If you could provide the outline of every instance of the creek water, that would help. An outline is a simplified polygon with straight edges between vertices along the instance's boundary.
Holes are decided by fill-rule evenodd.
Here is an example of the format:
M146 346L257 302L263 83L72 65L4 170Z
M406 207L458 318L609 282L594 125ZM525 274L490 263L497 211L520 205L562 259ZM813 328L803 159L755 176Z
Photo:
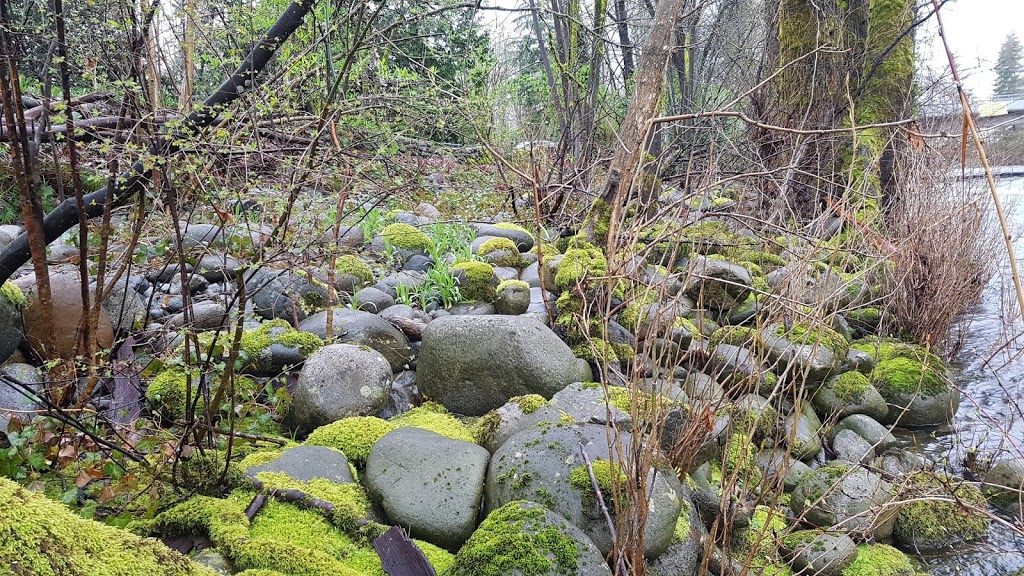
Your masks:
M965 474L964 465L972 452L982 462L989 458L1024 456L1024 325L1007 314L1016 314L1016 298L1009 270L1009 261L1003 249L998 271L984 290L981 301L959 319L954 328L954 335L959 338L960 348L953 360L954 383L961 389L961 404L952 426L926 432L903 433L900 437L905 446L934 459L943 468L957 474ZM986 539L936 554L920 556L923 569L936 576L1002 576L1024 567L1024 537L1004 524L993 522ZM1024 177L1000 179L997 183L1011 229L1019 268L1024 265ZM1020 521L1005 514L1002 519L1012 523Z

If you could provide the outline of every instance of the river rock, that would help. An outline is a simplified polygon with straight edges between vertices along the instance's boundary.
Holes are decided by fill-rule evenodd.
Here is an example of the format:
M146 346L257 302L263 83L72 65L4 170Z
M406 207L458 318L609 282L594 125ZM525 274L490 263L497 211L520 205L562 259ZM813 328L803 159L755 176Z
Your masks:
M202 255L196 262L195 267L195 272L201 275L208 281L212 283L222 282L226 279L233 280L241 264L237 259L229 255L221 253L210 253Z
M27 364L9 364L0 368L4 376L11 376L29 387L31 391L26 391L0 379L0 433L6 430L13 416L27 423L31 420L32 414L27 412L39 409L42 404L37 395L43 391L39 370ZM30 396L24 392L29 392Z
M681 511L677 524L676 534L668 549L651 563L649 573L653 576L671 576L697 574L697 570L707 535L707 531L697 514L695 507L689 497L683 497Z
M10 357L18 348L24 338L25 329L22 316L22 307L24 303L24 297L18 288L12 285L0 289L0 363Z
M801 404L800 408L788 416L784 424L787 437L787 444L790 448L793 456L800 460L807 460L812 459L823 449L818 433L821 428L821 423L810 404L806 401Z
M278 457L270 462L261 465L249 467L245 472L248 477L255 479L258 474L262 472L282 473L295 480L302 482L307 482L320 478L341 484L354 482L349 463L346 457L341 451L326 447L318 446L293 446L282 451Z
M796 572L803 574L815 574L821 576L837 576L853 561L857 554L856 542L847 534L841 531L801 530L792 533L783 540L785 555Z
M888 407L884 399L864 374L856 371L851 371L830 378L813 393L812 404L825 418L833 417L841 419L854 414L862 414L877 420L887 417Z
M855 534L882 539L891 535L894 518L892 512L884 509L884 505L891 500L890 485L877 474L848 462L837 461L813 471L800 481L793 493L791 503L794 513L808 523L821 528L829 528L837 525Z
M935 472L918 472L905 479L899 486L899 501L907 502L897 512L892 536L899 547L914 551L946 549L986 536L989 526L989 517L984 497L979 489L961 479Z
M245 289L256 313L266 319L283 319L293 323L296 319L300 322L326 305L328 298L327 285L305 274L267 268L261 268L253 273L246 275Z
M752 289L752 281L748 271L741 266L722 260L709 258L705 256L698 256L691 260L692 270L681 291L700 304L719 310L731 310L744 301Z
M534 238L529 232L516 228L508 228L482 223L475 223L472 225L476 232L478 237L485 236L507 238L515 242L517 247L521 253L529 252L534 247ZM552 274L551 278L555 278Z
M57 272L50 275L54 349L43 351L43 344L46 337L34 274L29 274L13 282L25 293L25 305L22 312L24 320L25 336L28 343L42 358L49 359L61 358L70 360L76 356L76 350L79 337L79 326L82 319L82 309L81 286L78 275L74 273ZM101 306L97 328L93 336L94 349L98 351L108 349L113 345L114 336L110 317Z
M759 332L759 344L763 346L768 359L778 372L785 370L792 378L811 386L815 386L831 375L839 372L849 350L847 340L827 326L799 322L788 328L781 323L770 324Z
M485 316L443 316L428 324L422 335L422 345L417 365L417 375L420 387L425 394L455 413L478 417L506 403L510 398L534 393L549 398L570 383L582 380L580 367L571 349L548 328L534 319L526 317L489 315Z
M359 310L375 314L395 304L395 300L388 294L374 287L367 287L357 291L353 296L353 300L358 306Z
M602 554L583 532L559 514L533 502L515 501L491 512L456 555L454 564L445 572L446 576L480 576L498 568L498 574L510 576L524 574L535 576L611 576L611 572Z
M493 302L496 312L503 315L517 315L526 313L530 306L531 302L531 294L529 285L520 282L511 282L507 284L500 285L497 294L497 299Z
M322 348L307 360L300 374L285 423L291 428L306 432L349 416L377 415L386 405L392 378L391 365L378 351L348 344L333 344Z
M409 342L404 333L377 315L367 312L342 308L336 308L316 313L302 321L297 329L301 331L313 333L327 341L326 327L327 313L333 313L333 333L335 342L349 344L366 346L382 354L388 361L393 372L400 372L411 359L411 351Z
M897 441L890 429L866 415L856 414L847 417L838 422L830 433L829 438L832 442L841 431L848 430L853 432L862 438L879 453L883 452L896 445Z
M132 329L138 323L143 322L147 314L146 304L139 295L137 291L130 288L128 278L122 277L112 287L104 285L104 292L109 291L107 298L103 301L102 306L107 313L111 320L113 330L117 333L122 334ZM95 293L96 284L94 281L91 285L91 290Z
M193 304L191 314L187 319L185 312L179 312L167 320L167 327L173 330L187 327L197 331L224 329L231 325L232 315L221 302L214 301L201 301Z
M605 518L597 506L588 478L587 467L579 452L583 449L592 463L604 461L604 468L618 470L617 465L606 462L616 460L617 451L609 451L606 426L590 424L555 424L543 422L513 436L494 453L489 466L485 490L486 509L493 510L515 500L538 500L581 528L604 555L610 550L613 543ZM682 489L674 473L652 473L647 476L649 508L644 530L644 554L649 558L655 558L666 550L671 543L681 508ZM627 454L632 437L623 431L618 439ZM605 497L612 498L610 487ZM610 514L615 506L608 506Z
M472 443L448 438L427 430L411 427L398 429L388 433L375 443L368 456L363 480L372 497L381 503L391 523L407 528L413 536L449 549L457 549L473 533L482 496L489 454L484 448Z
M984 477L983 487L985 491L996 503L1003 504L1018 502L1024 497L1024 457L1014 459L1006 459L996 462Z
M757 463L762 472L762 478L775 477L784 471L783 482L784 489L788 492L792 491L803 478L813 470L808 465L792 457L787 450L780 449L769 449L758 452L757 457Z
M875 450L870 443L853 431L848 429L844 429L835 434L832 440L832 448L837 459L864 464L870 463L875 457Z

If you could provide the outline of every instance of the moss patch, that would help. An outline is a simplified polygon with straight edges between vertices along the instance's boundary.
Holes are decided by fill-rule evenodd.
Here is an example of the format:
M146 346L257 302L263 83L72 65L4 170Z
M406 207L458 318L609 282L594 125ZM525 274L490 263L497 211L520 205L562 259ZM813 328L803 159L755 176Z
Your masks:
M893 534L897 542L913 548L935 549L979 538L987 533L989 522L986 512L986 501L981 491L973 486L948 476L927 472L919 472L910 477L902 487L900 499L910 501L901 507L896 517Z
M605 460L592 461L591 467L603 500L610 511L625 508L625 502L627 477L618 463ZM589 470L585 464L574 468L570 474L570 486L583 493L583 501L586 506L593 506L597 504L597 500ZM620 497L616 503L615 494L617 488Z
M428 251L433 248L434 244L430 237L425 233L411 225L403 223L396 223L386 226L380 233L381 238L386 242L396 247L409 250Z
M841 572L841 576L914 576L917 572L912 562L905 554L889 545L881 544L859 544L857 548L857 553L853 561Z
M20 288L9 281L5 281L0 288L0 296L2 296L17 307L22 307L25 302L25 298L24 294Z
M604 275L607 270L607 261L602 252L594 247L570 248L556 266L555 286L561 290L566 290L581 283L585 279Z
M836 380L832 388L833 391L839 399L850 402L859 402L870 388L871 384L867 377L859 372L852 371L841 374Z
M521 501L514 501L491 512L457 554L451 572L452 576L504 576L510 574L525 576L548 576L554 574L575 574L581 553L576 542L562 530L546 521L544 508Z
M354 255L343 255L336 258L335 269L338 273L350 275L356 277L361 284L365 285L372 284L374 280L372 268L366 263Z
M389 423L396 428L411 427L424 429L452 439L470 442L475 442L475 437L472 431L463 423L449 413L442 405L431 402L428 402L391 419Z
M493 302L496 297L497 278L491 265L483 262L471 261L456 264L451 268L465 272L466 285L460 288L460 292L465 300L487 302Z
M345 418L317 428L306 438L305 445L330 447L340 451L351 461L358 466L363 466L373 445L386 434L397 427L393 424L377 417L363 416Z
M0 478L0 566L13 570L13 574L39 576L146 576L157 574L168 576L190 575L213 576L214 572L193 562L155 540L142 538L122 530L80 517L62 505L4 478Z

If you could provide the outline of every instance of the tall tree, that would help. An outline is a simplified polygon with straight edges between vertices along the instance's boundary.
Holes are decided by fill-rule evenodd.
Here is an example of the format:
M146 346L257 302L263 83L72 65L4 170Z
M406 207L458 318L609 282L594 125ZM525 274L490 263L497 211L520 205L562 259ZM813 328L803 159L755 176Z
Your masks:
M1007 36L1002 45L994 69L996 76L994 91L994 96L1003 96L1016 95L1024 93L1024 69L1022 69L1022 58L1024 58L1024 48L1015 33L1011 33Z

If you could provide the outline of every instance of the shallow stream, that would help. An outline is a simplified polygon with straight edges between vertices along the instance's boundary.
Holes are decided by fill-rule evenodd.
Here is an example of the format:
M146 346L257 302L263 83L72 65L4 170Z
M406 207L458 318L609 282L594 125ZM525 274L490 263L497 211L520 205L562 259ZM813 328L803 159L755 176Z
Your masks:
M985 290L981 301L956 324L954 335L959 335L961 347L954 359L955 383L962 391L962 401L953 426L929 432L907 433L900 438L907 445L939 462L940 466L958 474L964 474L964 462L969 452L975 451L979 459L1024 455L1024 340L1020 321L1015 328L1008 328L1006 309L1015 310L1015 297L1007 259L1003 256L1000 272L994 276ZM1002 576L1024 567L1024 538L1005 525L993 522L987 539L940 554L922 557L923 569L936 576ZM1000 179L998 186L1013 233L1018 266L1024 265L1024 178ZM1011 337L1015 331L1018 335L1015 341ZM1003 520L1014 522L1008 515Z

